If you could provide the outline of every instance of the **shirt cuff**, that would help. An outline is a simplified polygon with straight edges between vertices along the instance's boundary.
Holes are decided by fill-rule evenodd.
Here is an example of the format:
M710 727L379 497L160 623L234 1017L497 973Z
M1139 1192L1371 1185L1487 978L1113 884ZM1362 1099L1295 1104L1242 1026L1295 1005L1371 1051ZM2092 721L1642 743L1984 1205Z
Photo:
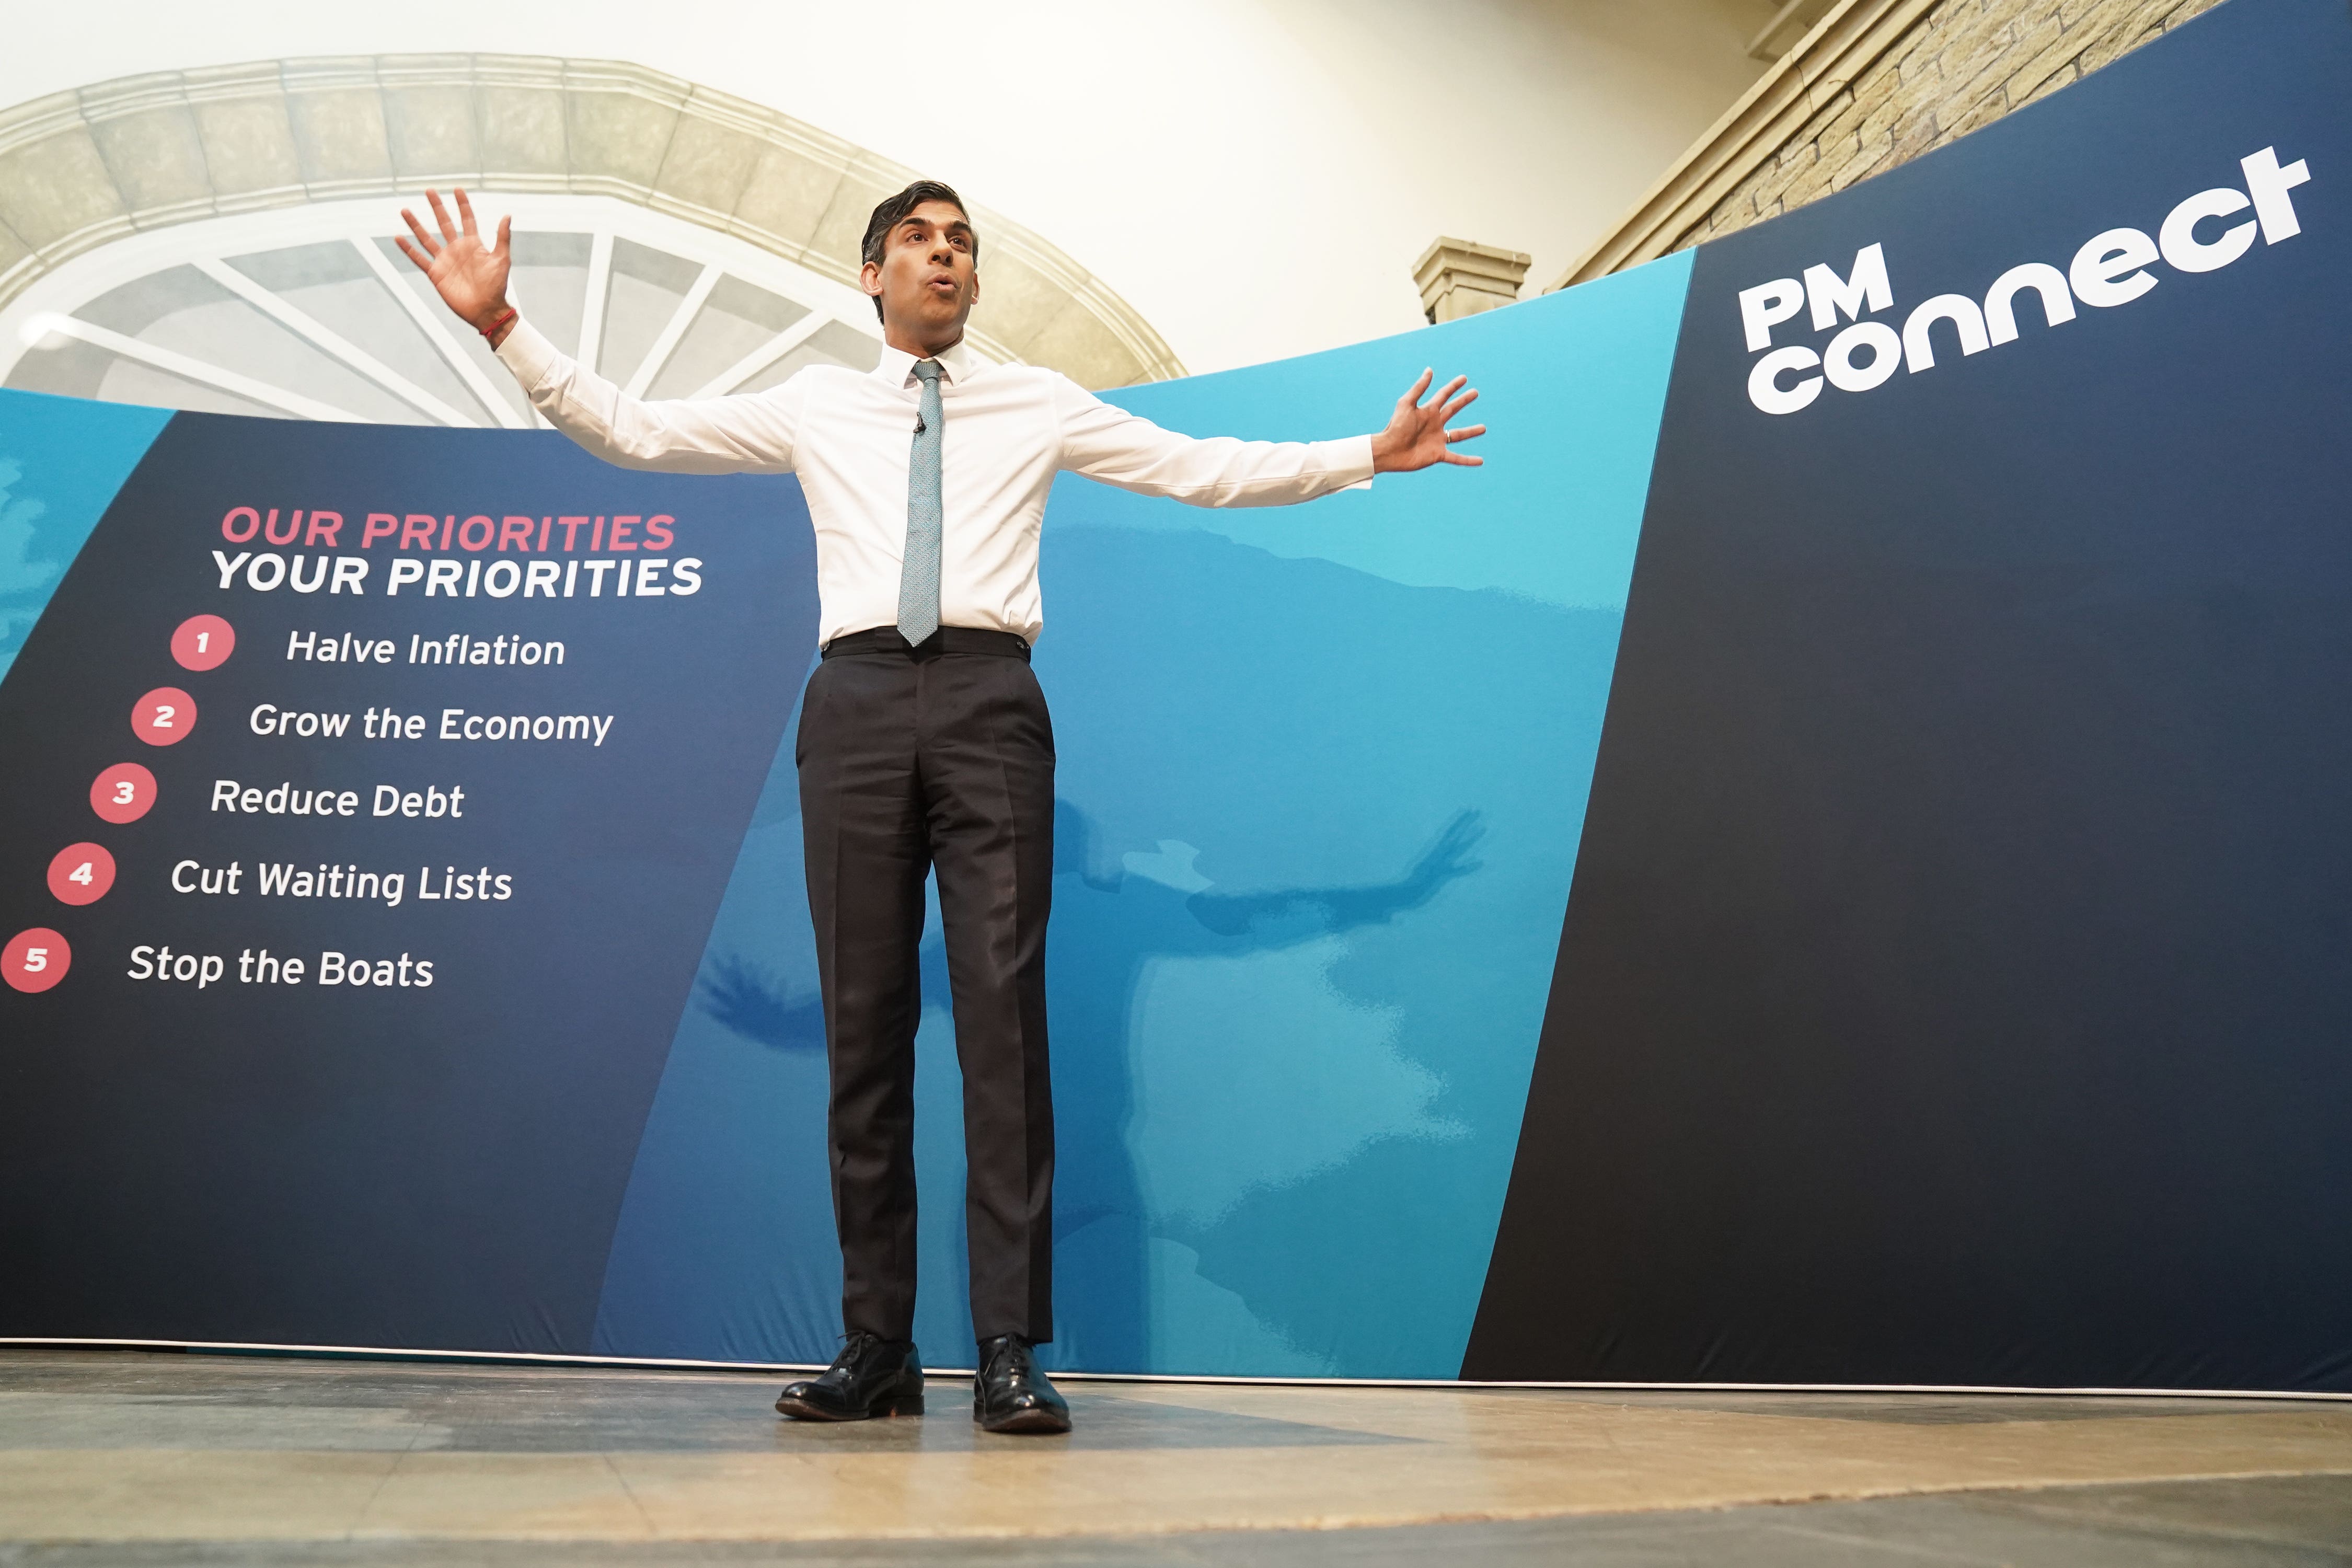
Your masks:
M493 352L528 392L538 388L562 356L561 352L530 324L528 319L519 317L510 331Z
M1339 440L1317 443L1327 462L1332 490L1370 489L1374 470L1371 436L1362 435Z

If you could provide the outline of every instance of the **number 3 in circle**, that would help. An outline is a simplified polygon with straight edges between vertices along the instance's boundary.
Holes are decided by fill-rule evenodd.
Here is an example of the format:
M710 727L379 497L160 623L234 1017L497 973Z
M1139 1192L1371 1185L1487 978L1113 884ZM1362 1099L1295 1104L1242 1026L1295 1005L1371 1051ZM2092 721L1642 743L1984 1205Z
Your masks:
M89 803L96 815L109 823L124 824L142 818L156 802L158 786L153 773L136 763L121 763L106 769L94 780L89 792Z

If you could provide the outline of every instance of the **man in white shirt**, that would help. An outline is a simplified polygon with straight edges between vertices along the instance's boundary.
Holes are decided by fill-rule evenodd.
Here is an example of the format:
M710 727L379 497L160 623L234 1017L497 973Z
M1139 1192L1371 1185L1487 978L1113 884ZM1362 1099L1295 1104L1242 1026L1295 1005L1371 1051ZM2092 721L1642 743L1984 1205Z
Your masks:
M399 242L455 311L483 333L547 419L589 450L623 466L690 472L796 472L816 531L823 658L804 694L796 755L831 1076L829 1150L844 1266L845 1349L825 1374L787 1385L777 1409L798 1419L848 1420L922 1411L922 1373L911 1340L917 1268L912 1090L925 877L937 874L965 1098L970 1290L978 1349L974 1419L993 1432L1066 1432L1068 1410L1031 1352L1050 1336L1053 1140L1043 963L1052 869L1054 743L1046 704L1027 659L1044 624L1036 573L1042 512L1055 474L1066 469L1130 489L1205 506L1286 505L1369 481L1374 472L1481 461L1450 449L1486 427L1445 428L1476 395L1457 377L1423 403L1433 376L1425 370L1380 434L1323 443L1275 443L1180 437L1096 398L1054 371L982 362L961 341L980 289L979 241L961 198L946 185L921 180L876 207L864 239L861 285L875 300L887 346L873 373L815 365L758 395L643 403L560 353L506 301L510 221L485 246L465 192L456 192L458 222L429 191L437 235L404 210L415 243Z

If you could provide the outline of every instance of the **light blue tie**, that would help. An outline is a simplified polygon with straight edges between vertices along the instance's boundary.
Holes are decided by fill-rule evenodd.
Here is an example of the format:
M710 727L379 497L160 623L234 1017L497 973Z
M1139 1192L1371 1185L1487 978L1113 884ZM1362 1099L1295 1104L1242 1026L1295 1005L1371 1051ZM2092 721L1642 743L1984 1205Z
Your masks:
M940 568L943 523L942 486L942 411L939 383L942 368L936 360L925 359L915 363L912 371L921 383L919 416L913 437L909 466L907 536L903 555L898 627L910 645L925 642L940 626Z

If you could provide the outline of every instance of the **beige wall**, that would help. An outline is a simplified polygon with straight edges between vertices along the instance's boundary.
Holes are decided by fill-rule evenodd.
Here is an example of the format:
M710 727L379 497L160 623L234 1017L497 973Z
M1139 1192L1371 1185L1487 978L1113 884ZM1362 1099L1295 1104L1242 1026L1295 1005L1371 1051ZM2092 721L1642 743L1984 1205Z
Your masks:
M389 6L117 1L101 7L15 6L0 63L0 107L126 75L299 57L454 51L626 59L804 121L885 158L956 181L971 199L1037 231L1139 310L1192 370L1211 370L1415 328L1422 321L1412 263L1433 237L1447 233L1534 255L1536 277L1550 277L1598 234L1764 68L1744 48L1774 9L1771 0L1164 0L1150 6L1085 0L970 0L950 9L891 11L803 0L576 0L485 5L478 0L409 0Z
M1555 287L1591 278L1727 233L1826 195L1934 149L2062 88L2215 5L2219 0L1841 0L1800 46L1755 85L1747 100L1696 143L1637 206L1557 281Z

